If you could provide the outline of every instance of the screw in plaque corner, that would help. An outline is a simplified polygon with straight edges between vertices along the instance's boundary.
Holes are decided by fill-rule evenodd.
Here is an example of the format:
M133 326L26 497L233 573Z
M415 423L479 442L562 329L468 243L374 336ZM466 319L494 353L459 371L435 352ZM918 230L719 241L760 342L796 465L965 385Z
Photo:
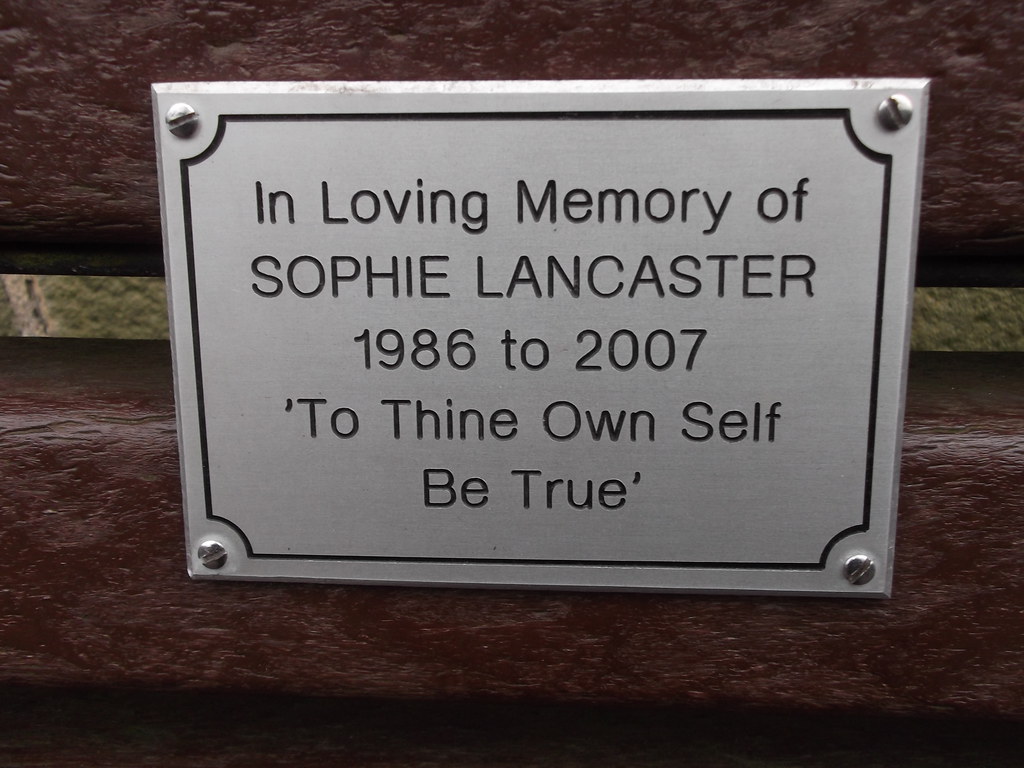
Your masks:
M874 577L876 571L874 559L864 554L850 556L845 562L843 568L843 574L849 583L859 586L869 583Z
M200 561L206 568L216 570L224 566L227 560L228 553L225 547L219 542L215 540L206 540L201 543L197 550L197 555Z
M879 121L885 128L891 131L896 131L908 125L913 115L913 105L909 98L902 94L893 94L885 99L879 104L877 113Z
M165 121L171 133L180 138L187 138L193 135L199 126L199 115L191 105L183 103L176 103L169 108L165 116Z

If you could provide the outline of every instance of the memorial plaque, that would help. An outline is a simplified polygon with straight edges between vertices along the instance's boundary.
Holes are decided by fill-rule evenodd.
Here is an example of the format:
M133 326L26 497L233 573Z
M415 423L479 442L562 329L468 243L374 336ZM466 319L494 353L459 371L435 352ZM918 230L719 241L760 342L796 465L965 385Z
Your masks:
M208 83L153 86L190 573L195 577L510 587L880 596L890 592L905 372L928 84L921 81L693 81L410 83Z

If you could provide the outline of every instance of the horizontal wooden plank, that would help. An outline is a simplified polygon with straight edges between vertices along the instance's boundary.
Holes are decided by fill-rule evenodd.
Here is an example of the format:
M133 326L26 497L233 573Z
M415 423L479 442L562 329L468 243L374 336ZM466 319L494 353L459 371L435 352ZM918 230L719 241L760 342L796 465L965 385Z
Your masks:
M0 274L108 276L155 277L164 276L163 250L157 245L143 244L107 244L64 245L28 243L0 243Z
M0 274L123 276L152 277L164 275L163 253L159 247L147 245L115 245L59 246L0 242ZM919 262L916 272L917 287L1024 287L1024 257L973 253L970 258L952 255L934 255Z
M1005 255L974 255L970 258L947 254L942 254L919 260L916 275L916 286L921 287L988 287L1019 288L1024 287L1024 257Z
M419 0L398 5L381 1L333 0L312 5L296 0L183 6L171 0L126 0L115 5L97 0L45 0L6 7L0 39L0 61L7 63L0 85L0 165L5 191L0 207L0 241L160 243L149 91L151 82L219 80L354 80L640 78L785 78L920 76L933 78L920 250L925 254L1020 256L1024 251L1024 164L1019 162L1024 96L1024 5L1014 0L955 0L925 5L910 0L803 2L792 0L728 0L724 2L622 3L617 0L561 0L532 4L438 2Z
M538 768L659 768L694 765L709 768L796 766L803 768L960 768L1017 768L1020 764L1020 724L1012 722L913 718L889 718L860 714L794 716L782 713L693 712L684 709L643 706L582 706L463 702L393 702L242 695L231 693L169 693L0 687L6 717L0 719L0 763L25 768L76 768L92 766L135 768L146 765L187 765L193 768L353 765L465 768L484 766L532 766Z
M895 712L1024 715L1024 571L1019 564L1024 515L1024 355L934 354L914 357L908 402L894 597L884 601L452 590L283 584L193 583L186 577L168 347L158 342L3 339L0 353L0 682L231 689L374 697L481 697L556 701L633 702Z

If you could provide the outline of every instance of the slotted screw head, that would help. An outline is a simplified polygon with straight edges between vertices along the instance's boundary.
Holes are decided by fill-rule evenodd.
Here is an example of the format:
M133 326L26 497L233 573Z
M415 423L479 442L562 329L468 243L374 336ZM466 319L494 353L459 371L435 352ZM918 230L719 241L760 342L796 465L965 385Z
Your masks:
M889 130L894 131L898 130L909 124L913 114L913 106L909 98L901 94L893 94L881 102L878 108L878 118L881 124Z
M193 135L199 126L199 115L191 105L183 103L176 103L169 108L164 119L173 135L183 138Z
M202 541L197 550L198 558L206 568L213 569L219 569L226 563L227 557L227 550L220 542L213 540Z
M861 554L849 557L844 564L844 576L852 585L862 585L871 581L875 574L875 564L873 559L866 555Z

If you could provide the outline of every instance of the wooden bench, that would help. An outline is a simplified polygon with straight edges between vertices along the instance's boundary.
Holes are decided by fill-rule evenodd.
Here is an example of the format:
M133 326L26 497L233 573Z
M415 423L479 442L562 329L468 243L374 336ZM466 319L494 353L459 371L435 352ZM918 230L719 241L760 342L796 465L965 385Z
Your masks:
M536 718L549 710L605 745L641 738L651 721L660 750L641 754L648 765L674 754L669 714L624 706L679 707L712 714L740 708L772 714L741 720L765 745L760 757L788 755L785 740L769 735L795 711L847 719L865 713L1017 718L1024 716L1024 482L1024 354L918 354L911 357L893 598L885 601L484 591L192 582L186 577L169 350L165 342L5 339L0 343L0 681L21 715L10 722L61 732L46 712L63 706L80 717L97 705L130 723L137 705L170 734L175 716L216 694L271 728L257 693L368 697L393 702L327 708L384 737L390 722L407 723L423 740L406 755L467 764L485 753L486 733L507 744L506 724L519 722L544 745L533 762L559 764L570 759ZM1024 167L1020 161L1024 12L1019 3L957 0L928 7L890 0L870 8L852 0L830 3L627 4L590 0L529 6L451 3L274 5L109 7L85 0L47 1L8 11L0 41L5 67L0 115L0 273L159 275L163 272L148 83L159 81L279 79L450 79L923 76L933 78L919 255L919 285L1024 285ZM453 733L431 742L421 726L442 711L474 723L475 747L460 753ZM273 699L297 715L279 720L282 733L302 731L313 704ZM889 743L892 762L904 764L927 727ZM990 724L957 732L1001 748L1005 732ZM49 744L24 747L38 764L72 764ZM274 740L265 733L246 742L255 765ZM818 720L823 751L842 726ZM122 765L161 750L143 740ZM192 694L117 694L100 692L122 687ZM715 720L720 745L730 739L726 720ZM448 701L489 701L482 711Z

